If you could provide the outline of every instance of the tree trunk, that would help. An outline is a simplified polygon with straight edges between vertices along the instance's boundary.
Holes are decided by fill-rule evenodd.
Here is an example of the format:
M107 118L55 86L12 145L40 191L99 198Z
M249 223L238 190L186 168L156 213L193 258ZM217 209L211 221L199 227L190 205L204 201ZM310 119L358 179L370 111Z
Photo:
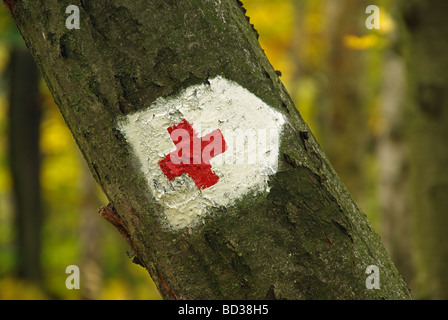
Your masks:
M311 116L307 120L311 127L316 123L314 132L319 139L321 145L336 171L357 203L363 208L367 201L367 173L365 169L368 155L369 135L367 126L368 120L368 101L366 97L367 79L366 51L350 47L346 43L347 38L361 35L364 27L365 9L369 3L363 0L327 0L323 1L294 1L296 27L292 41L294 50L293 55L297 69L293 75L293 85L290 91L293 98L298 95L293 89L311 81L319 87L315 104L309 112ZM311 16L322 21L317 29L315 25L309 22ZM299 104L299 110L305 106Z
M80 168L81 174L81 178L79 182L82 188L81 203L81 224L79 233L82 251L81 266L80 265L81 279L84 280L81 289L81 296L85 299L93 300L98 299L103 280L103 274L100 261L101 251L101 246L100 239L101 239L100 224L101 220L94 215L99 205L99 200L96 193L97 186L85 162L82 162ZM81 154L78 152L80 159Z
M365 51L351 48L344 43L347 36L359 36L362 32L364 13L368 3L362 0L353 0L333 1L329 0L326 5L333 16L329 14L328 38L331 43L328 58L328 67L325 71L329 81L322 88L319 110L319 117L322 138L321 145L335 169L342 179L350 193L362 209L366 200L366 180L367 172L366 168L367 149L369 137L367 126L368 120L367 101L365 92L367 87L366 75L367 71Z
M448 160L448 74L448 44L446 40L448 35L448 2L441 0L434 1L403 1L401 10L406 32L404 39L408 74L408 110L407 114L411 175L414 221L415 225L416 245L417 292L419 298L436 299L448 299L448 241L446 237L446 227L448 223L448 215L446 211L448 204L448 171L446 167Z
M39 134L41 107L39 92L39 86L40 74L29 52L23 46L14 48L11 53L10 72L10 82L9 133L10 163L14 189L15 223L17 238L17 263L18 277L39 284L42 279L40 258L41 250L41 237L42 215L41 204L40 171Z
M409 154L404 129L407 125L405 121L405 64L401 53L397 52L397 41L393 38L391 48L388 48L385 56L384 71L380 101L380 111L383 118L383 129L377 140L377 155L379 166L379 197L381 217L381 237L397 268L403 276L409 287L413 289L415 275L413 261L412 207L409 186Z
M358 208L335 173L301 117L258 43L257 34L247 20L240 2L231 0L212 1L208 0L162 1L127 0L78 2L81 12L81 30L68 30L65 26L65 5L60 1L6 1L21 32L43 73L48 85L94 176L112 204L100 210L121 232L136 254L134 261L142 264L149 272L165 299L392 299L411 298L408 289L363 213ZM188 104L202 97L203 92L212 92L225 103L232 104L241 92L251 92L246 98L255 103L268 105L270 112L285 119L281 137L277 171L269 177L269 185L255 193L246 193L227 206L216 205L212 198L205 215L198 217L198 223L180 228L170 227L169 203L161 202L154 190L160 181L149 181L151 174L142 163L145 156L136 151L157 136L144 138L153 118L145 118L140 111L154 112L170 105L174 108L168 116L174 118L185 108L193 108ZM366 290L366 267L377 264L380 271L381 286L379 290ZM145 128L140 140L132 142L133 135L123 132L121 124L132 115L136 125L129 130L137 130L139 124ZM237 85L226 88L246 88L242 91L216 91L214 86L223 83L223 79ZM243 115L238 120L254 121L259 114L240 108ZM173 98L185 97L185 88L196 88L178 106ZM261 178L255 175L228 193L231 193ZM181 179L176 181L189 191L197 187ZM209 190L202 184L198 197L202 199ZM199 212L192 209L185 212L196 216ZM221 120L225 123L232 121L229 117ZM215 102L212 98L209 103L211 109ZM225 181L227 177L221 173L220 179ZM228 109L222 108L223 118Z

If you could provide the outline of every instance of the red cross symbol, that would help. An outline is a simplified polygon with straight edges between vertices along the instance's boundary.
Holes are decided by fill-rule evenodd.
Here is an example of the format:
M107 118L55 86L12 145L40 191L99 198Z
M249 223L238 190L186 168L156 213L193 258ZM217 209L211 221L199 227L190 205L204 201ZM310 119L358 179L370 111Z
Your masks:
M183 174L187 174L192 178L199 189L209 188L218 182L219 178L212 170L210 163L210 159L226 151L227 147L221 131L217 129L201 138L200 139L190 123L183 119L181 123L167 128L171 138L176 146L176 150L165 156L165 158L159 161L159 165L164 173L170 181Z

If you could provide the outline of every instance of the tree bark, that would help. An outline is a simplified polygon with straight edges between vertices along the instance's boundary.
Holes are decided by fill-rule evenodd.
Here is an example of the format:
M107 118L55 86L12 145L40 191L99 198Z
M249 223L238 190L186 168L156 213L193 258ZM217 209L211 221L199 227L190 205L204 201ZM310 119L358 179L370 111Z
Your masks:
M416 289L419 298L432 299L448 299L448 242L445 228L448 223L448 215L446 211L448 204L448 171L446 167L448 160L448 74L448 44L446 40L448 35L448 2L441 0L427 2L419 1L403 1L401 7L405 31L403 39L407 63L407 107L408 138L410 149L410 161L413 205L416 268L417 272Z
M142 264L149 272L164 298L171 299L399 299L411 298L408 289L364 215L358 208L337 176L301 117L258 43L256 32L248 22L240 2L231 0L145 1L141 0L101 1L73 1L81 10L81 30L66 30L64 12L68 3L54 0L42 1L6 1L21 32L43 73L48 85L96 180L101 185L111 204L100 211L116 225L136 254L134 261ZM254 196L248 195L229 207L213 207L201 225L176 231L164 228L162 207L153 197L130 145L117 128L117 119L151 105L157 98L171 96L194 84L203 84L218 75L244 87L287 118L280 144L279 169L269 182L270 190ZM380 268L381 289L366 290L366 267L375 264Z

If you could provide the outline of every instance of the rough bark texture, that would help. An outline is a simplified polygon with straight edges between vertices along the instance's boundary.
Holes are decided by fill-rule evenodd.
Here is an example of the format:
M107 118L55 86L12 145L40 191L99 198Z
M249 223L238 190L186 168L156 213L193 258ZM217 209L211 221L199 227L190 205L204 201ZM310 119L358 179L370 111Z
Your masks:
M408 289L363 213L358 208L335 173L301 117L258 43L256 32L248 22L240 2L232 0L169 0L55 1L19 0L11 9L13 17L44 75L48 85L94 176L113 205L103 209L103 214L117 226L136 253L135 261L141 263L150 273L163 296L169 299L389 299L411 298ZM285 128L280 148L279 170L270 180L270 192L243 198L230 208L214 208L203 224L197 227L174 232L162 227L163 213L151 195L136 159L126 141L117 129L117 119L131 112L145 108L158 97L172 95L191 84L204 83L219 74L240 84L287 117L289 123ZM81 30L66 30L64 10L69 3L81 8ZM365 269L368 265L376 265L380 268L381 290L367 290Z
M416 244L415 250L417 275L417 290L419 298L448 299L448 241L446 236L448 197L448 171L446 167L448 162L448 73L448 41L448 2L441 0L433 1L403 1L401 10L406 31L404 41L407 59L408 81L408 111L407 116L410 147L410 162L412 178L412 189Z

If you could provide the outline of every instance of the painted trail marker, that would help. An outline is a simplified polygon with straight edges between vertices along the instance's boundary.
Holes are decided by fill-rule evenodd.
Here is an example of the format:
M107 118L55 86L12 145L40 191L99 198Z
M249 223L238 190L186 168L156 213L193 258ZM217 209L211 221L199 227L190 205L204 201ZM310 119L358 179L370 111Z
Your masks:
M210 160L214 157L226 151L227 147L224 139L220 130L216 129L211 133L201 138L198 137L197 134L190 123L183 118L182 122L167 129L171 138L176 146L176 150L168 155L163 159L159 161L159 165L166 176L171 181L185 173L192 178L199 189L203 189L208 188L214 185L219 181L219 177L212 171ZM213 143L218 146L211 149L212 152L204 153L205 149Z
M269 106L249 91L236 83L217 76L206 84L192 86L171 97L158 99L146 109L127 116L119 122L118 128L124 135L141 164L141 169L146 178L150 190L156 201L161 204L169 227L176 229L192 226L200 222L202 217L213 207L230 206L245 195L269 191L268 182L269 176L277 173L280 136L285 122L283 115Z

